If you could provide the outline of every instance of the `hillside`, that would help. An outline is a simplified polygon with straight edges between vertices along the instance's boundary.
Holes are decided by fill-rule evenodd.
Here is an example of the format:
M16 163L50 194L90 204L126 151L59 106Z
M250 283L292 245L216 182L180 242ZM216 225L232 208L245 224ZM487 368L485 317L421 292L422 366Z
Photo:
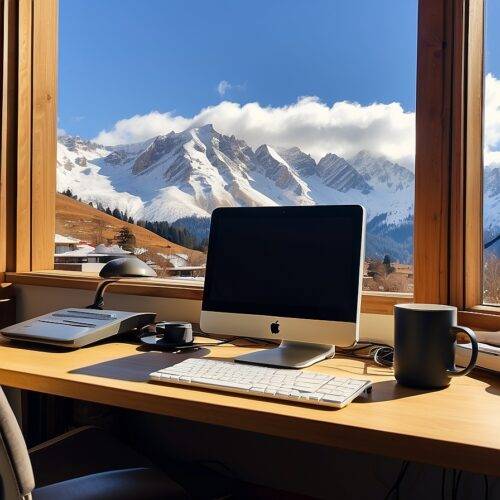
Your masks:
M150 261L165 269L165 273L169 274L167 270L170 265L163 255L176 254L185 254L189 256L189 265L198 265L205 262L205 257L203 253L189 249L165 239L154 233L137 225L125 222L98 210L87 204L83 203L61 194L56 193L56 234L73 237L94 246L101 243L108 244L113 243L116 235L120 228L126 226L135 236L135 246L141 259Z

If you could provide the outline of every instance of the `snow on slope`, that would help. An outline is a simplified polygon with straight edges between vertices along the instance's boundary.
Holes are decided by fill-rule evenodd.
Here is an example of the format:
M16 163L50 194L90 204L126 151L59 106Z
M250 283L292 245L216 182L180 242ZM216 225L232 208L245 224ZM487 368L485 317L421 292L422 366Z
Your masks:
M101 169L95 162L101 158L108 155L109 151L98 145L72 137L64 136L59 139L57 146L57 191L62 192L69 190L85 202L91 202L96 205L100 203L105 207L116 208L135 218L142 216L143 203L140 197L133 195L126 191L117 191L108 177L102 174Z
M291 148L274 148L277 152L289 165L293 167L299 176L306 177L316 174L316 161L309 155L300 150L297 146Z
M78 138L67 136L60 137L58 143L57 189L61 192L69 189L83 201L118 209L137 219L172 222L197 218L202 223L217 206L252 206L334 204L362 204L366 209L372 246L377 255L387 252L397 258L411 259L411 240L414 205L414 174L409 169L363 150L349 160L330 153L317 163L311 156L295 147L286 149L265 144L253 151L244 140L218 133L211 124L177 133L172 132L137 144L106 147ZM500 167L490 166L484 170L484 205L485 237L495 236L500 230Z
M484 196L483 201L484 205L483 209L484 213L484 225L485 233L491 233L492 236L500 232L500 167L485 167L484 172Z
M348 161L363 177L372 187L377 188L389 189L389 191L393 192L405 189L412 186L414 182L414 174L406 168L400 165L396 164L381 156L374 156L364 149Z
M330 153L318 163L298 148L281 149L263 145L253 151L244 141L218 133L211 124L177 133L172 132L137 145L126 145L107 148L73 138L61 138L59 151L58 190L69 189L85 201L100 201L105 206L116 207L136 218L141 217L150 220L166 220L170 222L189 216L208 217L216 206L240 206L338 204L360 203L366 207L369 219L384 213L387 224L398 224L413 215L413 174L402 167L377 157L372 158L372 171L379 168L375 188L367 180L370 157L365 151L358 160L364 170L362 174L348 161ZM85 166L78 164L82 155L88 160ZM397 181L390 181L393 175ZM406 180L405 173L411 174Z
M328 186L343 192L347 192L351 190L359 190L364 194L368 194L372 190L371 186L366 183L361 175L344 159L334 154L329 153L318 162L317 169L318 175L323 179L324 183Z

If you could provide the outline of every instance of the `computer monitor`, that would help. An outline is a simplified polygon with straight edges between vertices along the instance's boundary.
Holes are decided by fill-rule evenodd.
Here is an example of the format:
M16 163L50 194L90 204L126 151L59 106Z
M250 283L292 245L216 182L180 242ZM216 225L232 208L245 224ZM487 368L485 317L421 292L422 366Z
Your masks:
M334 346L352 346L358 339L360 307L364 255L365 211L361 205L330 205L324 206L264 207L246 208L218 208L212 214L201 319L201 327L204 332L217 334L281 340L279 347L256 352L239 357L236 361L273 366L302 368L334 355Z

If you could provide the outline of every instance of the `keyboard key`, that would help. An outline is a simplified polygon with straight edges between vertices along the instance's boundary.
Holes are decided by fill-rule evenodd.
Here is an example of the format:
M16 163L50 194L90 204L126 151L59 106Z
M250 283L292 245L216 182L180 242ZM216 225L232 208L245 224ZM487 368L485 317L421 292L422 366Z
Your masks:
M151 373L150 378L157 382L162 382L187 385L191 384L230 392L234 391L238 392L242 391L256 396L294 401L301 401L314 405L327 405L337 407L342 407L360 391L370 386L370 382L344 377L333 377L323 373L295 370L287 370L262 367L241 365L230 362L224 362L207 359L190 358L173 366Z
M195 383L200 383L207 384L219 387L233 388L238 389L243 389L248 390L252 388L251 384L246 383L230 382L218 380L203 378L199 378L195 377L190 380Z
M338 403L342 403L346 398L342 396L337 396L326 394L325 394L322 399L323 401L328 402Z
M324 398L324 394L318 393L312 393L308 395L309 399L312 400L319 401L323 399Z
M289 390L283 389L279 389L276 393L276 394L289 396L291 393L291 391Z

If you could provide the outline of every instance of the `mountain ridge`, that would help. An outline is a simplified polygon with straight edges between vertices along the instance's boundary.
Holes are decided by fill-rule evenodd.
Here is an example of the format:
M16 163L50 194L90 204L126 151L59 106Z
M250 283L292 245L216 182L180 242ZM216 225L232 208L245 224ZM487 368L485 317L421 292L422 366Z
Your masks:
M136 144L107 147L77 137L63 136L58 140L58 192L68 189L85 202L99 203L112 209L117 208L137 220L177 222L195 217L208 218L216 206L306 205L323 204L362 204L367 210L369 233L378 237L376 255L385 252L407 261L412 250L408 235L412 233L413 221L414 173L385 157L362 150L351 158L344 158L332 152L317 161L298 147L285 148L264 143L254 150L243 139L218 133L211 124L200 127L190 128L180 132L170 132ZM491 202L485 199L485 205L500 206L500 195L492 190ZM500 225L496 220L492 222L493 229ZM205 226L189 222L194 227Z

